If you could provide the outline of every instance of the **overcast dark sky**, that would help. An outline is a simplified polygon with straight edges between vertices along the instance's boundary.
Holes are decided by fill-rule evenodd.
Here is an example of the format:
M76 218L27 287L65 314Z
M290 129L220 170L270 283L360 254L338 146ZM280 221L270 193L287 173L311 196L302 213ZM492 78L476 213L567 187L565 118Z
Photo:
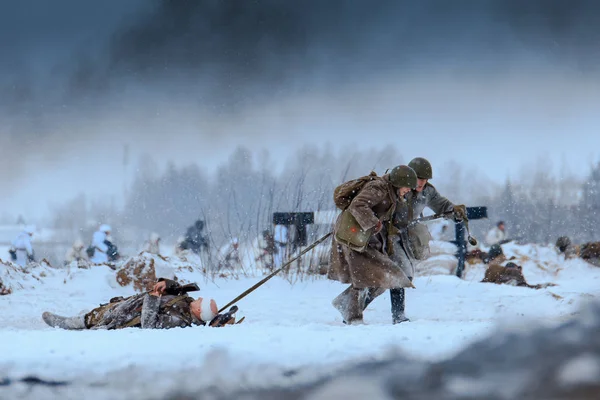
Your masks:
M519 172L524 162L543 155L566 160L576 169L584 169L600 155L592 143L598 129L599 85L600 1L489 1L407 1L397 0L369 1L189 0L106 0L0 1L0 118L0 145L6 153L0 162L0 182L15 189L1 200L2 209L23 212L44 208L47 200L58 201L76 193L90 174L102 176L88 191L92 194L119 194L110 176L121 176L121 147L129 142L134 157L144 151L154 152L159 160L195 161L211 168L238 144L270 149L281 163L292 150L305 142L361 143L367 135L375 148L394 143L404 154L429 156L438 166L454 158L500 181ZM470 149L458 156L448 142Z

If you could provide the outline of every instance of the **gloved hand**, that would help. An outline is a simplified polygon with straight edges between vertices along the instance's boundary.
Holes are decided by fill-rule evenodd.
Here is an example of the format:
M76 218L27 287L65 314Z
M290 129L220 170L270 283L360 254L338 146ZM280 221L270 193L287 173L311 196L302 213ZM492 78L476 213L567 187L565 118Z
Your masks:
M211 327L222 327L226 325L230 325L235 324L235 313L238 309L238 306L233 305L228 312L222 314L218 314L207 324Z
M453 212L453 217L456 223L457 222L461 222L467 220L468 220L466 210L466 206L464 205L454 205Z

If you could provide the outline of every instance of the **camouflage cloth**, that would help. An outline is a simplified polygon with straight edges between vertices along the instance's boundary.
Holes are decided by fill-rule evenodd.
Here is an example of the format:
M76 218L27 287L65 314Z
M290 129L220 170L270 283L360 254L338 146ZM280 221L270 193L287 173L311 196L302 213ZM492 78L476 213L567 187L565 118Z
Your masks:
M150 295L146 293L136 295L125 298L113 298L109 303L101 305L84 316L85 324L87 329L119 329L129 327L140 327L144 329L165 329L177 327L188 327L194 325L205 325L204 321L198 319L190 312L190 303L195 300L187 294L180 294L176 291L181 287L177 282L161 278L157 281L167 281L167 294L160 297Z

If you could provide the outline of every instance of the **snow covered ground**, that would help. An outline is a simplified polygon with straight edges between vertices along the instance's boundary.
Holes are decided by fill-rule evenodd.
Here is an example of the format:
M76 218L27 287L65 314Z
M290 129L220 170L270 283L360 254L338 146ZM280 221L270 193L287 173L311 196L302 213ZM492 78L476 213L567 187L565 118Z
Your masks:
M366 326L345 326L330 302L346 286L317 277L291 284L284 279L276 277L240 302L238 317L245 316L246 320L240 325L217 328L198 327L183 329L147 331L132 328L118 331L65 331L45 326L40 316L44 310L64 315L74 315L91 309L115 296L134 294L132 287L119 287L115 280L115 271L100 265L92 269L44 269L42 279L33 279L9 295L0 297L0 377L20 378L29 374L52 380L86 381L97 385L101 382L120 382L122 396L134 394L123 390L129 380L150 378L157 396L183 379L187 371L202 371L192 381L198 388L228 379L231 384L257 386L280 378L285 385L289 371L302 371L307 374L334 369L351 361L385 358L396 352L404 352L412 357L427 360L441 360L453 355L471 342L497 329L524 329L536 324L557 324L570 317L582 303L598 295L600 284L600 269L579 260L564 261L551 247L504 245L507 257L515 256L530 283L554 282L559 286L541 290L481 283L485 269L482 265L470 266L463 280L451 275L432 274L415 278L416 289L407 290L407 314L411 319L410 323L391 325L389 298L387 292L369 306L365 314ZM214 298L222 306L260 279L259 277L209 281L199 273L190 272L183 278L196 281L201 287L200 295ZM438 255L441 264L448 263L448 255ZM113 393L103 392L108 397L116 398Z

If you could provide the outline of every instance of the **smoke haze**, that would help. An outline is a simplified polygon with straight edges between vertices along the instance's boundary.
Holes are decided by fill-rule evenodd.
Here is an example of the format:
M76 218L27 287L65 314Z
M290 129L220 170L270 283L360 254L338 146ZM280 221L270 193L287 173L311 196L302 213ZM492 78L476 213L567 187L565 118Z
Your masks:
M59 202L80 192L120 199L140 154L152 153L159 162L196 163L211 172L240 144L256 151L268 148L279 169L297 148L307 143L331 144L336 151L347 145L381 148L393 144L405 157L426 156L438 167L453 160L498 182L520 173L524 165L543 156L585 174L600 155L593 143L597 133L600 98L597 43L600 39L600 7L596 1L383 1L375 3L364 1L140 1L27 0L0 4L0 42L4 55L0 61L0 145L4 151L0 167L0 180L7 189L0 204L4 213L43 216L47 202Z

